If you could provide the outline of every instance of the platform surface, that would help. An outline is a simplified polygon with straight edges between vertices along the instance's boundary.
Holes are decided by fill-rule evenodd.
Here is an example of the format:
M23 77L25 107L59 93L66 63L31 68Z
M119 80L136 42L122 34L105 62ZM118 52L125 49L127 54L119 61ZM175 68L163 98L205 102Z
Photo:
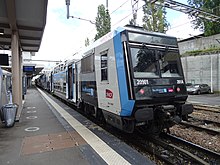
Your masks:
M29 88L25 99L24 108L19 122L16 122L14 127L10 128L5 128L3 124L0 125L0 165L12 164L15 165L62 165L78 164L83 165L92 164L96 165L109 164L153 164L147 157L142 155L115 137L106 132L83 116L58 100L44 92L35 88Z

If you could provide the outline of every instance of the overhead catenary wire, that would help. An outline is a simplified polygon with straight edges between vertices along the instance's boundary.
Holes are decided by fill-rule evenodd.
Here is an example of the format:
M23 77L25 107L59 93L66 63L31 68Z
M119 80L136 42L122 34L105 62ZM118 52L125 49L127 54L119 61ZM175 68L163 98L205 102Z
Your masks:
M182 3L171 0L164 0L163 3L159 3L157 0L152 2L153 1L147 0L148 3L154 3L154 4L159 6L163 6L167 8L169 8L173 10L174 10L187 14L191 15L191 16L203 18L209 21L216 22L220 23L220 16L218 16L214 14L210 13L198 8L193 7L188 5L182 4Z
M74 16L70 16L69 14L69 10L67 10L68 15L67 13L67 18L73 18L78 19L84 21L91 22L89 23L95 24L95 21L94 21L84 18ZM118 7L109 14L111 15L125 5L129 0L127 0L124 2ZM67 4L70 5L70 4L71 3Z
M128 2L130 0L128 0L126 1L113 11L109 14L111 15L112 14L118 10Z
M114 26L118 24L123 21L123 20L127 18L134 13L132 12L134 11L131 12L123 18L117 22L113 25L111 26ZM139 10L144 6L146 5L144 5L140 6L137 10L138 11Z
M130 1L128 0L124 1L123 3L110 13L110 16L120 9L121 8L127 3ZM74 17L74 18L86 21L90 22L94 22L94 21L82 18L78 17L71 16L69 17ZM87 32L87 36L94 32L95 29L96 31L96 28L94 28L91 30L90 31L88 34ZM81 51L82 47L80 47L78 51L75 52L77 52Z
M83 18L74 16L70 16L68 17L73 18L81 20L91 22L89 23L94 24L96 23L91 20L90 20Z
M124 2L118 7L110 13L110 16L122 7L127 3L128 3L129 0L127 0ZM95 29L94 27L88 34L88 35L92 33Z
M129 14L124 17L112 25L112 27L114 27L120 23L124 20L129 17L133 14L133 9ZM110 13L110 16L115 13L120 9L126 4L130 1L128 0L125 1L114 10ZM94 21L88 19L72 16L70 16L70 17L84 21L91 22L89 23L95 24ZM182 26L183 26L191 21L188 21L188 22L178 25L177 25L173 27L169 28L169 30ZM92 34L96 29L95 27L91 29L87 35L88 37L89 35L89 39L91 37L90 34ZM77 51L73 51L76 53L74 54L79 54L79 52L81 52L83 48L83 46L81 46ZM136 12L138 11L145 6L147 5L145 4L143 5L141 5L137 10L136 8ZM138 0L134 2L137 3L138 3L138 1ZM92 41L91 43L93 42L91 39L90 41Z
M133 11L131 12L127 15L112 25L112 27L113 27L120 23L127 18L133 14ZM129 0L127 0L124 2L118 7L109 14L111 15L121 8L122 7L127 3L128 3ZM168 30L172 29L182 26L190 22L190 21L187 22L180 25L174 26L176 27L172 27ZM85 19L78 17L74 17L76 18L87 21L92 22L93 22L93 21ZM147 5L145 4L143 5L142 5L136 10L138 11L145 6ZM87 34L89 35L94 32L95 28L94 28ZM134 2L136 3L139 1Z
M187 22L174 26L168 29L169 30L177 28L185 25L190 23L192 21L187 21Z
M133 14L133 11L131 12L127 15L112 25L112 27L113 27L117 25L127 18ZM129 0L124 1L123 3L110 13L110 15L114 14L114 13L124 6L125 4L129 2ZM182 26L184 26L184 25L189 23L191 21L186 22L184 23L170 28L169 30ZM93 24L94 24L94 21L93 21L86 19L78 17L72 17L74 18L90 22ZM145 4L143 5L142 5L135 11L138 11L145 6L147 5ZM89 35L94 32L95 28L94 28L86 35ZM136 3L139 1L137 0L135 3ZM80 51L82 48L81 46Z

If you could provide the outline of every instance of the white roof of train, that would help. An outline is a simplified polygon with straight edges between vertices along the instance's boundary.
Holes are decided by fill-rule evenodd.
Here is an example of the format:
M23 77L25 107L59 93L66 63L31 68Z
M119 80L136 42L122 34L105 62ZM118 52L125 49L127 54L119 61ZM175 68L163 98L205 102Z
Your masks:
M130 25L127 25L123 27L119 27L108 33L97 40L92 44L85 48L86 49L81 52L82 57L86 55L90 51L97 46L111 39L116 35L121 32L126 30L131 31L143 33L160 36L164 36L168 37L175 38L175 37L162 33L156 32L151 32L146 30L141 27L134 26ZM81 59L73 59L66 61L66 63L64 62L58 64L57 66L61 64L65 64L64 65L75 62L79 61ZM54 68L55 70L55 67Z
M2 69L2 74L5 75L11 75L12 73Z

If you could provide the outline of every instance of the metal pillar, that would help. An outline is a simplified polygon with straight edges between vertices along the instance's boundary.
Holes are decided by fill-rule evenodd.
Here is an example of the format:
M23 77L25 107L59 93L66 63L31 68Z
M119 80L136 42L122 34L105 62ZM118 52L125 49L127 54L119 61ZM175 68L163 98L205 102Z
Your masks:
M21 93L20 97L21 95L21 101L24 100L23 91L23 82L22 84L23 78L23 61L22 52L20 51L20 47L19 50L19 60L20 74L20 82L19 86ZM22 110L23 108L23 103L22 105Z
M218 92L219 96L220 94L220 80L219 82L220 76L220 64L219 59L220 55L218 52L217 59L217 82L218 86L217 84Z
M16 116L16 121L18 121L20 117L22 109L22 98L21 81L21 56L19 51L18 36L16 32L12 32L11 50L12 52L12 102L17 104L18 106L18 110Z
M210 56L211 60L210 59L211 63L210 61L211 65L210 63L211 67L210 65L211 69L210 67L211 71L211 76L210 74L211 78L211 93L213 93L213 65L212 67L213 63L213 59L211 58L213 58L211 54Z
M137 23L137 17L138 5L138 1L140 0L131 0L132 10L133 16L133 20L135 22L133 22L135 26Z

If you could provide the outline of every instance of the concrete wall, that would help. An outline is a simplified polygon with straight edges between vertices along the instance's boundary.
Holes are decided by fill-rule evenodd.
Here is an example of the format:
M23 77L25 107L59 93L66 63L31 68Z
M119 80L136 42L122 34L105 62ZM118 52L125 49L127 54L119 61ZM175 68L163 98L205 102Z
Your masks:
M217 35L213 35L208 37L202 37L198 38L197 36L193 37L190 39L183 40L178 42L180 53L181 54L185 53L187 51L200 50L216 47L220 47L220 43L216 40L219 40L220 42L220 34L215 34Z
M212 55L206 55L194 56L190 56L182 57L181 59L185 77L186 82L193 83L202 83L210 85L212 88L213 86L213 91L220 91L220 82L219 77L220 79L220 74L219 70L220 68L220 64L219 60L220 58L220 54L214 54Z

